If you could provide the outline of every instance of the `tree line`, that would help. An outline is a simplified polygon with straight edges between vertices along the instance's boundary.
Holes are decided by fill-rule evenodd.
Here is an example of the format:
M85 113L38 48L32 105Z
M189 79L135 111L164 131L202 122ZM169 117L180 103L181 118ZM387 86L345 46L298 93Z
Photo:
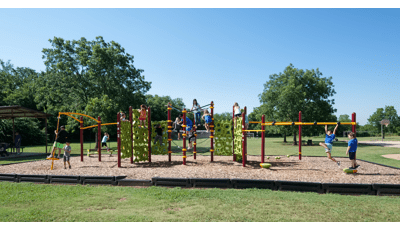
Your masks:
M142 69L134 67L134 56L126 52L120 44L114 41L107 42L100 36L90 42L85 38L71 41L56 37L49 39L51 47L42 49L45 71L39 72L27 67L15 67L10 61L6 62L0 59L0 81L2 85L0 92L0 105L18 105L54 115L48 119L48 141L53 141L58 112L74 112L86 114L96 118L100 115L103 122L115 122L117 112L128 113L129 106L138 109L142 103L152 108L152 121L166 120L167 109L166 104L170 101L174 107L181 108L185 106L181 98L174 98L147 94L151 87L151 81L146 80ZM296 68L291 64L282 72L270 75L258 97L261 105L255 108L248 116L250 121L261 121L261 117L264 113L267 121L298 121L298 111L302 111L303 121L352 121L347 114L336 117L333 97L336 93L331 77L322 77L322 73L317 69L305 70ZM20 118L15 120L16 130L20 132L25 145L43 144L46 140L44 128L44 123L43 119ZM376 112L369 117L368 124L363 126L357 125L357 130L379 133L381 128L379 121L383 119L391 119L391 124L383 130L400 133L400 120L393 105L384 108L378 108ZM285 143L287 136L292 136L295 145L298 128L290 126L280 126L272 127L266 126L267 135L283 136ZM66 116L61 116L60 124L65 125L73 140L79 140L79 123ZM0 120L0 140L9 143L12 139L12 124L10 120ZM302 130L305 137L323 133L324 126L304 126ZM94 141L94 134L98 130L94 128L84 132L86 141ZM101 131L108 132L113 136L117 135L115 126L103 126ZM231 119L232 113L226 112L219 114L215 114L215 119ZM84 118L85 126L94 125L94 121ZM349 127L340 126L337 134L349 130ZM261 129L260 124L251 124L249 129ZM178 111L172 109L172 120L178 115ZM188 114L192 119L194 115Z

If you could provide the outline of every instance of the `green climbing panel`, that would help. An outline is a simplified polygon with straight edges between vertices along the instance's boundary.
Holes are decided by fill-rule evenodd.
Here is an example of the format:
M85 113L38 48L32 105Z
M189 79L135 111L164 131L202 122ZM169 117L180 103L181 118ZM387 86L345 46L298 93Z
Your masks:
M158 122L152 122L152 155L163 155L168 154L168 125L167 121L160 121ZM155 131L156 127L157 124L161 124L161 128L163 129L162 144L161 146L159 142L158 140L155 144L154 141L157 134Z
M129 121L122 121L121 124L121 137L120 135L121 141L121 157L122 159L129 158L132 156L132 151L131 132L131 125Z
M214 133L215 141L215 149L214 154L217 155L223 155L228 156L232 155L232 122L231 120L227 120L217 121L214 120L214 127L215 135Z
M140 115L139 111L135 109L136 110L132 110L132 120L133 146L133 150L134 162L147 161L148 159L148 135L147 122L146 124L146 128L140 127L139 117Z
M234 131L234 153L239 156L242 156L242 126L243 122L242 121L242 117L238 117L236 120L236 123Z

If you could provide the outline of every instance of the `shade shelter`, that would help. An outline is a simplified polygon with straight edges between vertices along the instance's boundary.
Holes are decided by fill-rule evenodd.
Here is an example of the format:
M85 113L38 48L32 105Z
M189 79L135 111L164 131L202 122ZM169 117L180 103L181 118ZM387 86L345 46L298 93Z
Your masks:
M15 138L14 121L15 118L21 118L25 117L34 118L38 118L45 119L45 125L46 145L46 155L47 153L47 121L48 117L52 116L52 115L42 112L24 107L15 105L11 106L0 106L0 119L12 119L13 123L13 143L15 142Z

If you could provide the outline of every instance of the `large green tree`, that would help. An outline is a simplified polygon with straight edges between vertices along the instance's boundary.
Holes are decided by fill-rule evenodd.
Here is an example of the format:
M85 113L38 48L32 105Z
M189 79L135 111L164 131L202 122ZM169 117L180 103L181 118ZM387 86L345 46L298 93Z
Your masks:
M336 93L333 87L332 77L327 78L323 77L321 72L317 69L305 70L296 68L291 64L278 74L273 74L269 76L269 80L264 85L264 90L259 96L261 106L255 109L252 118L260 121L262 113L266 115L266 121L298 121L299 115L299 111L302 111L302 121L312 122L315 121L332 121L334 118L333 113L337 111L333 106L335 100L330 98ZM296 138L296 134L298 131L298 126L286 126L268 127L267 125L267 129L274 129L278 132L284 135L285 139L287 134L293 133L293 143L297 145ZM324 127L308 126L304 126L302 130L304 135L311 135L322 131Z
M145 94L150 88L152 82L147 82L142 74L143 70L135 68L133 64L133 56L125 52L125 49L119 44L113 41L109 42L104 41L103 37L99 36L94 41L89 41L84 38L77 40L65 40L61 38L55 37L49 40L52 47L43 49L43 57L46 68L46 72L42 74L36 83L37 91L35 100L38 104L38 107L46 112L56 114L61 111L80 112L87 114L91 114L96 117L101 114L104 116L103 122L115 122L116 113L121 110L127 112L129 107L139 108L140 104L145 103ZM63 117L61 123L66 123L66 118ZM51 122L57 124L54 118ZM98 108L93 108L94 104Z

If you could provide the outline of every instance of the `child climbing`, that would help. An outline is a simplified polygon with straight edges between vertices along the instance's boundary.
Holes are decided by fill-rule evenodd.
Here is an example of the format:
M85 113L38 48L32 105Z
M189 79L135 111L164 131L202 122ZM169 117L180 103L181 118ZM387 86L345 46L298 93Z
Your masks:
M234 105L234 115L235 119L234 123L236 126L236 121L239 116L240 118L241 112L240 108L237 102L235 102Z
M205 109L202 118L205 122L205 126L207 130L207 132L210 132L210 128L209 125L212 121L211 116L207 109Z
M176 117L176 120L174 122L174 129L172 129L178 133L178 140L180 140L180 131L182 128L181 126L183 122L181 121L179 117Z
M188 139L189 143L188 149L189 151L192 147L192 143L194 142L195 138L195 136L196 132L192 130L190 132L189 130L189 135ZM195 125L192 127L196 127Z
M340 166L340 161L336 161L335 159L331 157L332 145L333 141L335 138L335 134L338 127L338 124L337 124L333 132L330 129L329 131L326 124L325 127L325 132L326 134L325 139L325 143L320 142L319 145L325 148L325 150L327 154L328 158L337 163L338 166Z
M147 107L143 104L142 104L140 109L138 111L140 112L140 116L139 119L140 123L139 125L145 128L147 127L145 126L147 113L146 114Z
M349 155L349 158L351 161L352 166L348 169L355 169L359 167L361 165L357 165L356 162L356 153L358 141L356 138L356 134L352 132L351 131L348 135L348 137L350 140L348 142L348 147L346 151L346 155Z
M193 106L191 110L192 111L194 111L194 116L195 124L196 126L200 126L201 124L201 109L199 104L198 104L196 99L194 99L193 102Z
M154 140L154 144L156 144L157 140L159 140L159 144L162 145L162 141L163 129L161 128L161 124L158 124L156 127L155 131L157 135L156 135Z
M57 138L53 145L53 147L49 156L46 157L51 159L53 151L59 150L58 153L58 157L55 157L59 159L60 158L61 150L62 148L63 150L63 145L68 139L68 132L66 131L64 126L61 126L60 129L61 129L57 135L56 129L55 131L54 131L57 136Z

